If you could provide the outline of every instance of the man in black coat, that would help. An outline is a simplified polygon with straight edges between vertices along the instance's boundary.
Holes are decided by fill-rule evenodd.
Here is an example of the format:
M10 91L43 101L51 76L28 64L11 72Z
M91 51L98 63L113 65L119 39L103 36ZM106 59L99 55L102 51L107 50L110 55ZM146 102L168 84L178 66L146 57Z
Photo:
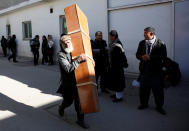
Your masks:
M4 56L5 58L7 55L7 39L3 36L2 35L1 44Z
M16 47L17 49L16 45L17 47L16 42L16 35L13 35L11 39L10 40L10 48L12 53L8 58L9 62L11 58L12 59L13 57L13 62L16 62L14 63L18 62L16 59L16 54L17 50Z
M95 65L95 72L97 84L100 76L100 84L101 92L108 93L109 93L106 89L106 85L105 81L106 77L105 79L107 73L108 63L109 65L108 58L108 50L106 49L107 45L105 40L101 39L103 38L102 33L101 31L97 31L95 34L96 39L95 37L95 39L93 43L92 41L93 57L94 55Z
M34 65L38 65L39 53L40 43L39 39L39 35L34 36L36 37L31 41L31 50L34 56Z
M140 60L139 71L140 69L140 103L141 105L137 108L140 109L144 109L148 107L148 103L150 95L151 89L152 89L153 94L154 94L156 106L156 110L160 113L164 115L166 114L165 110L162 107L164 103L164 99L163 80L163 74L162 69L163 63L162 63L165 58L166 58L167 54L166 47L164 43L160 39L155 36L155 29L152 27L148 27L144 29L144 34L145 40L142 40L139 44L138 49L136 55L137 59Z
M60 44L61 50L58 54L58 59L61 75L60 87L59 88L57 92L58 93L62 94L63 98L63 102L62 103L59 107L59 112L60 116L63 116L64 114L64 109L70 106L73 102L74 100L75 109L77 113L77 124L86 129L87 128L89 128L87 124L84 121L84 115L81 111L80 103L79 99L78 92L76 85L76 80L74 71L79 65L80 64L86 61L87 58L85 54L84 56L83 54L79 56L74 59L72 59L72 57L71 53L73 50L71 39L69 35L65 35L61 37Z

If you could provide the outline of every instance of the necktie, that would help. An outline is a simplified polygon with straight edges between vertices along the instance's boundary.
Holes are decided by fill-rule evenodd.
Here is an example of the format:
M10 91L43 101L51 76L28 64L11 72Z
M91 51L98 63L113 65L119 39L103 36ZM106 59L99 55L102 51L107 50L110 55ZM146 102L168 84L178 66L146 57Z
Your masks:
M151 44L152 43L148 44L148 51L147 49L148 53L147 51L148 55L150 54L151 45Z

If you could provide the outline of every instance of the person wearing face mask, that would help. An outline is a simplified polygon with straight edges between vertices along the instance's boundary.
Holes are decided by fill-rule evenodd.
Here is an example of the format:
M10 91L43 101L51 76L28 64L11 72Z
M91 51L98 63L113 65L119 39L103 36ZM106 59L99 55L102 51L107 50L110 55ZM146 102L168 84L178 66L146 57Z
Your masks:
M140 88L139 92L140 98L140 105L137 109L142 110L148 108L148 103L150 95L151 90L152 90L155 100L156 106L156 110L160 113L164 115L166 114L165 110L163 109L164 99L163 80L163 73L162 69L163 65L163 61L166 57L167 55L166 46L163 41L156 37L155 33L155 29L152 27L148 27L144 29L144 40L140 41L136 54L136 58L139 60L140 60L139 68L140 72L140 80L139 78L140 84Z

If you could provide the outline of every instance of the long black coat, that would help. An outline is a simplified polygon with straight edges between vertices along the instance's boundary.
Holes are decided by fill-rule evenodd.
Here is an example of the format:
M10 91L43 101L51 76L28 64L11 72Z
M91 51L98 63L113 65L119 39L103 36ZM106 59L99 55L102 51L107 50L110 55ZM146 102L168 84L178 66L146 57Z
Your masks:
M105 72L107 69L109 63L108 58L108 50L106 50L107 45L105 40L96 40L96 38L92 45L93 52L93 56L95 61L95 71L99 73ZM95 50L97 49L98 51L96 52Z
M116 45L114 46L112 46L110 50L110 54L111 68L110 67L111 82L110 80L111 85L110 89L117 92L123 91L126 86L125 85L125 80L124 69L122 55L124 54L122 54L123 52L121 48L123 48L121 43L119 40L117 43L113 43Z
M63 50L58 53L58 60L60 69L61 77L59 89L58 88L57 93L59 93L63 95L64 97L64 95L68 95L69 94L70 98L73 94L74 96L74 91L77 90L76 85L75 72L74 74L75 69L79 66L79 62L78 60L72 61L72 58L71 53L67 53Z

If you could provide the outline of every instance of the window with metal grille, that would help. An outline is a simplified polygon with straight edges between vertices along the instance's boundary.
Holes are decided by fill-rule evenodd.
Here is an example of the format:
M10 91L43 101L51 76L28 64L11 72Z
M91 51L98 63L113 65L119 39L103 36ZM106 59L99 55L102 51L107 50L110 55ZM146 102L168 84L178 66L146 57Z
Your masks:
M22 23L23 33L23 39L31 39L32 37L32 30L31 21L27 21Z

